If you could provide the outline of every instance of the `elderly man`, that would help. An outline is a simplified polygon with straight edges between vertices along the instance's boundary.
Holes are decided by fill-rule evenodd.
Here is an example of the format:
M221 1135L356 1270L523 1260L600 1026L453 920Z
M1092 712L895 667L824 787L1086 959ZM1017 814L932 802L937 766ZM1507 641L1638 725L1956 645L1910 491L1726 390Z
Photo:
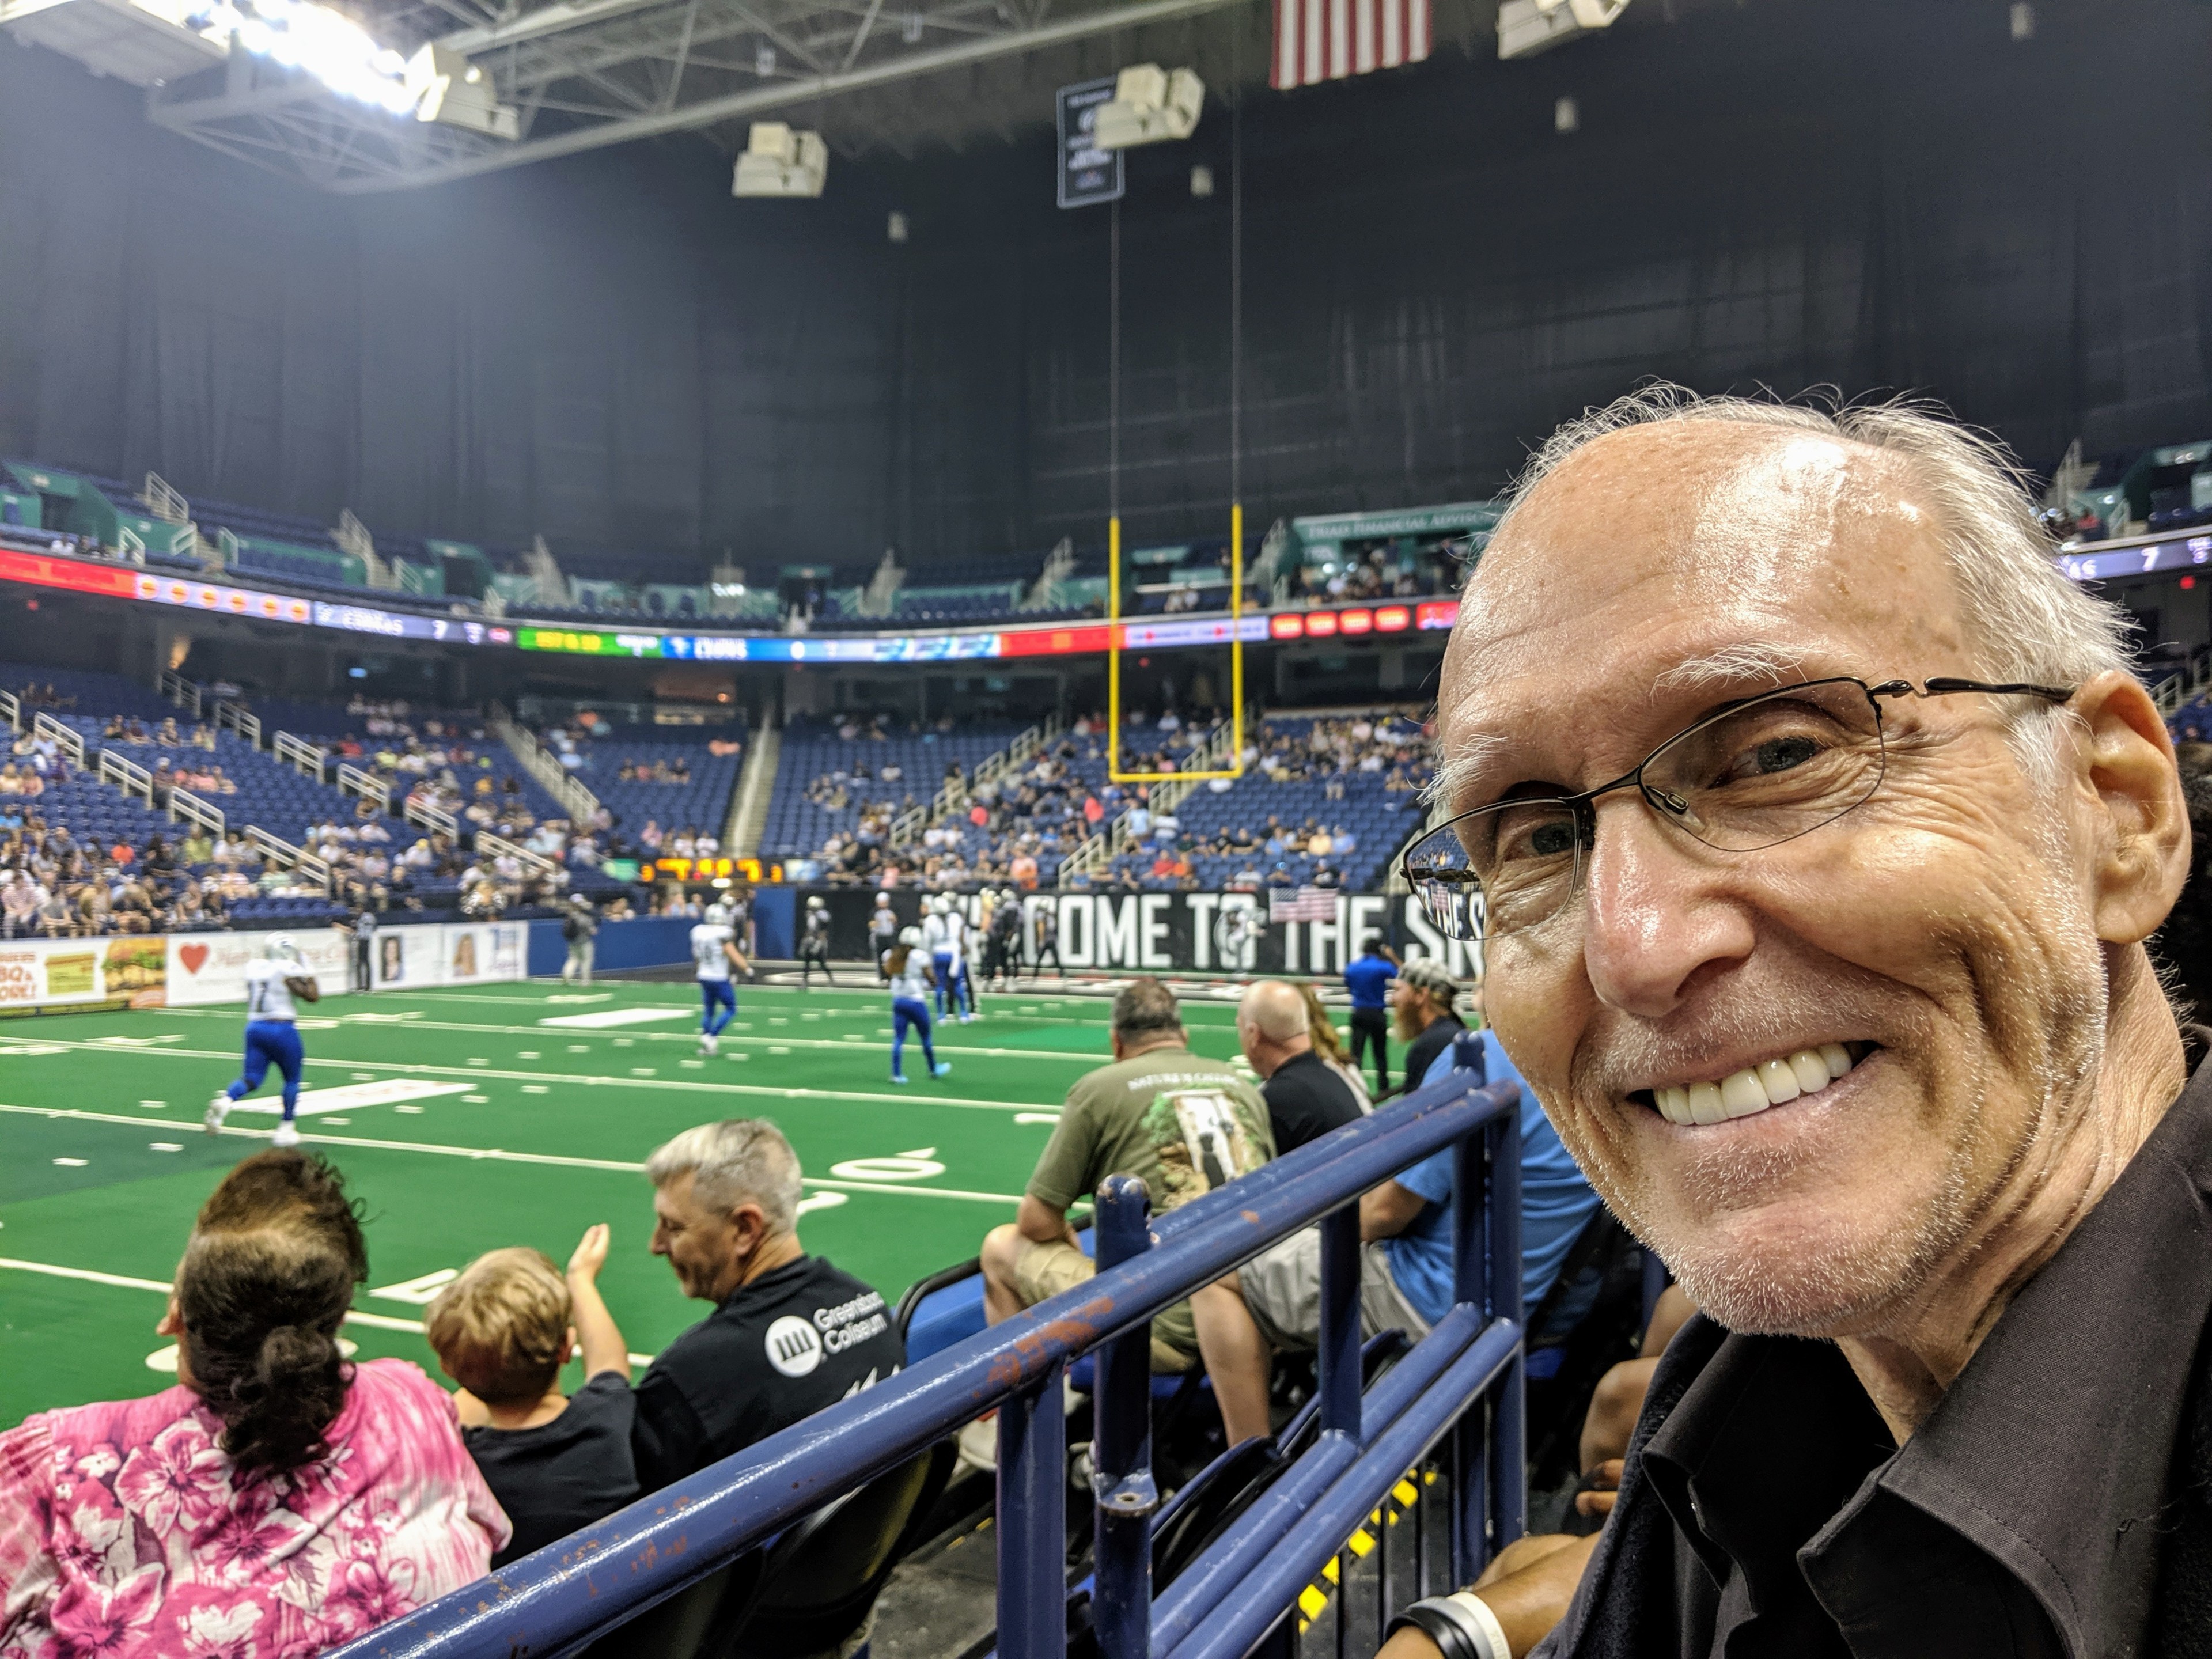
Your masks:
M1113 1063L1086 1074L1070 1089L1057 1125L1020 1200L1016 1222L991 1230L981 1249L987 1320L997 1323L1093 1277L1096 1263L1082 1251L1067 1213L1075 1200L1089 1198L1109 1174L1131 1174L1146 1181L1155 1214L1172 1209L1258 1167L1275 1154L1268 1113L1258 1093L1226 1062L1192 1054L1173 994L1155 978L1125 983L1112 1003L1110 1036ZM1200 1355L1188 1304L1177 1304L1152 1321L1152 1363L1156 1372L1186 1371Z
M1817 412L1657 390L1584 418L1543 448L1469 584L1442 678L1440 798L1457 817L1408 852L1407 871L1440 926L1485 945L1488 1015L1583 1169L1701 1308L1658 1365L1613 1514L1586 1573L1581 1543L1559 1547L1450 1612L1422 1606L1442 1646L1520 1654L1549 1623L1540 1583L1580 1587L1548 1655L2013 1656L2202 1653L2212 1610L2212 1091L2202 1030L2181 1031L2142 943L2172 907L2190 859L2188 823L2166 730L2127 662L2118 613L2062 578L2007 461L1982 439L1905 408Z
M638 1383L632 1446L641 1489L650 1493L891 1375L904 1363L903 1344L880 1293L802 1249L794 1228L802 1188L799 1164L788 1142L772 1123L757 1119L722 1121L685 1130L650 1155L645 1170L655 1190L652 1254L666 1258L686 1296L716 1304L714 1311L666 1346Z

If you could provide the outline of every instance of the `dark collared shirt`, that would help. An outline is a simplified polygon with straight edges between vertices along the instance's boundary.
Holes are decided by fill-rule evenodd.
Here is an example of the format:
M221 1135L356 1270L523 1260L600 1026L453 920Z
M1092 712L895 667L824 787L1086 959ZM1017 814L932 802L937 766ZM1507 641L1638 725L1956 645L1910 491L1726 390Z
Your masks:
M1536 1653L1555 1659L2112 1659L2212 1654L2212 1067L2204 1062L2207 1031L2185 1032L2194 1074L2180 1098L2087 1218L2018 1294L1925 1424L1899 1449L1833 1344L1729 1334L1701 1316L1683 1328L1656 1370L1607 1529L1567 1617Z

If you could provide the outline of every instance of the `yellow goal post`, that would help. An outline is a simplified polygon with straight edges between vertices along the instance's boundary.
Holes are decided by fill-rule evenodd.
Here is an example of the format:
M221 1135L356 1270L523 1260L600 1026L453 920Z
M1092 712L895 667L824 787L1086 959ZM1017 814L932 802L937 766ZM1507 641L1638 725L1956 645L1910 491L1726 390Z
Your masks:
M1240 501L1231 507L1231 656L1232 743L1230 767L1221 769L1159 772L1124 770L1121 760L1121 657L1124 647L1121 605L1121 524L1117 514L1109 523L1109 777L1116 783L1195 782L1218 779L1235 780L1243 776L1244 723L1243 665L1242 630L1243 511Z

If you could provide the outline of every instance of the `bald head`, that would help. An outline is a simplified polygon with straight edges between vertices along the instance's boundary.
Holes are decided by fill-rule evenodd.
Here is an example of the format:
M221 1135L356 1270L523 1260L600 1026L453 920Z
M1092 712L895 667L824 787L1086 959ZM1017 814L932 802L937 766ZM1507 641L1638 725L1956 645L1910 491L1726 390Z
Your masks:
M1241 1045L1248 1060L1262 1078L1270 1077L1284 1062L1311 1049L1310 1018L1302 993L1295 987L1283 981L1261 981L1249 987L1240 1001L1237 1024Z
M1498 677L1543 680L1565 633L1574 650L1572 676L1582 679L1625 661L1666 685L1769 687L1802 678L1818 651L1878 635L1911 665L1869 674L1863 652L1850 672L1872 681L1892 672L1924 678L1929 652L1945 652L1960 673L2002 681L2073 685L2128 665L2120 616L2059 572L2014 462L1996 443L1918 406L1869 404L1835 411L1738 398L1705 398L1661 385L1562 426L1532 461L1467 589L1445 665L1439 708L1445 751L1436 793L1456 805L1492 733L1455 718ZM1816 635L1802 627L1810 608L1826 625ZM1650 665L1653 636L1663 636L1664 659Z

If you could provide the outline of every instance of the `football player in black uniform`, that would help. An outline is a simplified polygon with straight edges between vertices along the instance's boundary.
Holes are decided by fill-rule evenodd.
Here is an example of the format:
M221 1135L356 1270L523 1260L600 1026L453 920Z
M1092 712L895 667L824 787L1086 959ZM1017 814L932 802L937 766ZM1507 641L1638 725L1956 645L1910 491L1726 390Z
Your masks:
M1012 990L1021 966L1024 917L1021 896L1017 890L1010 886L1001 891L993 910L987 935L983 977L986 984L1000 978L1008 991Z
M811 973L817 964L832 987L836 982L830 966L830 914L825 900L818 895L807 898L803 932L796 951L802 969L802 986L811 984Z

